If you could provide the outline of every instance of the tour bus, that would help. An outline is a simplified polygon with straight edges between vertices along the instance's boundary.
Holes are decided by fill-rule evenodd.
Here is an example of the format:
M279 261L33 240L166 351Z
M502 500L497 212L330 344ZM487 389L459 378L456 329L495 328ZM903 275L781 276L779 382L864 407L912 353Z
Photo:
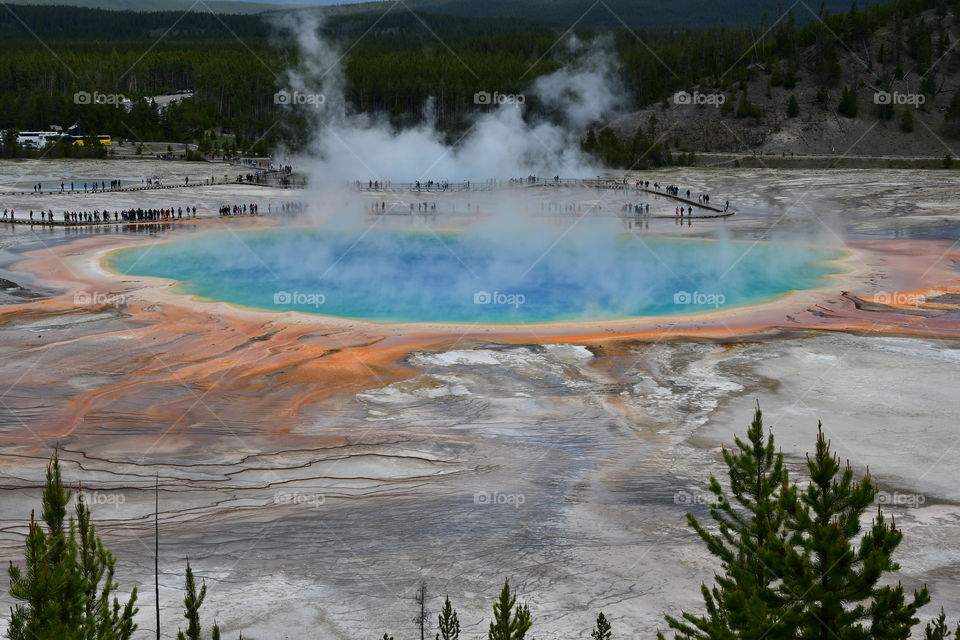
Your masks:
M112 138L108 135L95 135L97 142L102 145L109 146L112 144ZM74 136L72 139L72 144L76 146L85 146L84 137L78 136Z
M26 131L17 133L17 144L22 147L39 149L45 147L49 144L54 144L62 138L64 134L54 131Z

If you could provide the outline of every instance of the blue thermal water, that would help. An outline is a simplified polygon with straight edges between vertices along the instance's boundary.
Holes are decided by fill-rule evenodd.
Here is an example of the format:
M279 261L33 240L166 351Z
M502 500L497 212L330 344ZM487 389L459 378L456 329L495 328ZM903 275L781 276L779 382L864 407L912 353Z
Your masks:
M116 251L110 258L112 268L131 275L156 276L180 281L178 291L247 306L280 311L290 310L375 321L496 323L593 320L696 312L764 301L794 290L823 286L825 275L838 271L839 251L787 244L624 237L615 234L567 233L400 232L388 231L332 232L301 228L260 231L211 233L157 245Z

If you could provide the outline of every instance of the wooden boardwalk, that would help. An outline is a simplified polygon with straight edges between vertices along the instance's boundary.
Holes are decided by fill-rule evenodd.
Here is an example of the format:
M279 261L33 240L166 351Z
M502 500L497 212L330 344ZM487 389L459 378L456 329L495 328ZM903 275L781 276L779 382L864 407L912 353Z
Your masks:
M65 195L99 195L115 193L125 193L145 191L156 191L176 189L188 189L215 186L220 187L224 186L231 187L245 186L252 187L258 186L285 189L297 189L305 187L301 183L286 185L272 183L240 182L221 181L217 182L200 181L198 182L157 185L142 185L101 189L66 189L62 190L56 189L38 191L6 191L0 192L0 196L42 196Z
M294 215L289 213L277 214L260 214L232 214L227 216L211 215L193 217L173 218L150 220L112 220L90 221L66 221L61 218L57 220L45 220L24 218L8 219L0 219L0 223L43 228L52 228L56 227L67 228L96 227L133 227L147 225L171 225L188 223L199 220L270 217Z
M700 218L728 217L734 215L734 210L710 203L706 203L683 196L669 193L662 189L648 188L626 183L621 179L598 178L586 179L558 178L553 179L530 181L488 181L480 183L463 182L435 184L428 188L426 183L392 182L375 187L362 183L353 182L352 186L361 192L376 193L405 193L436 194L466 192L478 192L532 188L576 188L597 191L621 191L625 193L644 193L668 198L692 207L712 212L712 214L694 216ZM669 218L674 216L655 216Z
M434 195L449 193L483 192L535 188L564 188L621 192L626 196L633 194L645 194L664 197L698 210L697 214L675 215L636 213L632 211L616 212L616 217L626 220L661 219L707 219L733 216L736 211L713 204L704 203L682 195L669 193L662 189L649 188L625 182L621 179L601 178L581 179L557 178L532 181L499 181L440 183L428 185L424 182L392 182L374 187L369 183L355 182L349 183L352 188L369 193L414 193ZM280 185L251 182L211 182L204 181L186 184L142 185L101 190L76 190L29 192L5 192L0 195L32 195L36 196L82 194L102 194L194 188L208 186L268 186L276 188L303 188L303 184ZM53 220L37 219L38 211L33 220L23 216L12 220L0 218L0 223L47 227L92 227L175 224L192 221L197 218L145 220L66 221L57 215ZM460 214L453 212L397 211L391 207L390 211L372 211L372 215L436 217L438 213L445 215L484 216L479 212ZM540 214L553 218L580 217L578 213ZM225 217L258 217L249 215ZM592 215L589 208L583 215ZM259 217L271 215L260 213ZM208 215L200 218L212 218Z
M621 180L600 178L596 179L562 179L544 181L523 186L566 187L576 187L595 190L610 190L639 193L645 193L669 198L691 206L712 211L721 216L701 216L705 217L725 217L733 214L733 210L727 210L722 206L702 202L680 195L674 195L662 189L647 188L633 184L625 183Z

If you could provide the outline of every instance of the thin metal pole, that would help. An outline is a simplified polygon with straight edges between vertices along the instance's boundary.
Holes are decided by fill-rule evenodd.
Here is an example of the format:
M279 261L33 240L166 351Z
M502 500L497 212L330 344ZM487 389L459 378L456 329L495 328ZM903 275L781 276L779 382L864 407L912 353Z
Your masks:
M159 582L159 523L158 519L159 505L159 474L157 471L155 487L155 588L156 602L155 606L156 622L156 639L160 640L161 635L160 624L160 605Z

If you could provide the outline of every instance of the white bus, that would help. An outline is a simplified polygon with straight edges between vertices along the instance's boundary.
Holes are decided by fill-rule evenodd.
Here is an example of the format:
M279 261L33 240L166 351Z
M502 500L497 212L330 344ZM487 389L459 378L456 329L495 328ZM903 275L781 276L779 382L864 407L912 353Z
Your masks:
M17 142L21 147L38 149L46 147L49 144L55 144L59 139L63 137L62 133L54 131L43 131L33 132L25 131L17 133Z

